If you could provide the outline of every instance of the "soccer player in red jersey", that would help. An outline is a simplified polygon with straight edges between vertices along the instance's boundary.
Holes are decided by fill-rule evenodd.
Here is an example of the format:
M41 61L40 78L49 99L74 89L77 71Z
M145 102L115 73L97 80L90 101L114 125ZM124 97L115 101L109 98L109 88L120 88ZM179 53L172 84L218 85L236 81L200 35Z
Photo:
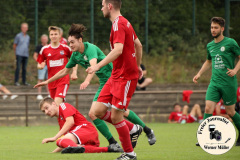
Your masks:
M86 119L75 107L67 103L62 103L58 106L51 97L46 97L40 102L39 106L42 112L43 112L48 116L53 117L57 117L60 129L58 133L54 137L42 139L42 144L50 142L55 142L55 140L58 147L52 152L71 153L89 153L112 152L122 152L122 149L114 146L104 147L99 147L100 143L98 137L98 133L95 127L88 121Z
M38 57L38 68L40 69L44 68L45 64L45 60L48 68L48 78L50 78L55 75L58 71L62 70L66 65L72 53L70 48L66 45L62 44L61 45L59 41L60 37L60 30L58 27L54 26L50 26L49 29L49 36L51 40L51 42L49 45L45 46L42 48ZM69 87L69 83L70 79L68 74L66 76L48 84L49 91L50 95L55 101L58 105L63 102ZM72 73L71 78L73 80L77 79L77 66L75 66Z
M142 47L141 43L137 37L133 28L129 21L122 16L120 12L121 4L121 0L102 0L102 11L105 18L109 18L112 23L110 38L111 51L102 61L97 64L90 67L86 70L89 73L93 73L97 71L104 66L113 61L113 68L111 76L106 83L100 93L96 106L95 114L97 117L107 121L113 124L117 130L124 152L117 160L132 159L137 159L136 153L133 150L130 139L129 134L128 124L124 121L123 114L128 107L131 98L136 88L138 78L142 77L142 71L140 67L141 60L142 54ZM108 107L111 107L111 112L108 112Z

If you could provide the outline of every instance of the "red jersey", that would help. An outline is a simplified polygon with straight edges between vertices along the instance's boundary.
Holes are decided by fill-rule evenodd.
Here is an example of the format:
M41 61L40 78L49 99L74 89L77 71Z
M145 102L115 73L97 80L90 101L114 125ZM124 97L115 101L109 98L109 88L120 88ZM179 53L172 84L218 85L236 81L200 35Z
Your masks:
M69 131L69 132L72 131L78 126L80 127L81 125L85 126L94 127L76 108L71 105L67 103L61 103L59 106L59 114L58 121L60 129L61 130L66 121L66 118L70 116L73 116L74 120L74 124L70 130Z
M48 78L50 78L53 76L65 67L68 62L68 58L70 58L72 53L70 48L66 45L62 44L61 43L58 47L54 48L49 45L42 47L42 48L38 57L38 63L41 63L45 61L46 59L46 63L48 68ZM49 88L50 89L57 88L58 85L67 84L69 84L70 80L69 75L67 75L59 79L48 84Z
M60 43L63 44L67 45L67 40L66 39L62 37L60 40Z
M114 79L119 79L119 78L127 80L138 79L139 76L138 69L135 52L134 41L137 37L133 28L129 21L122 16L118 16L115 20L112 25L110 37L110 45L111 49L114 49L114 44L116 43L120 43L124 44L122 53L118 58L113 61L113 68L111 77Z
M171 112L171 113L168 119L170 120L179 121L179 120L182 116L182 112Z
M216 104L220 106L220 114L227 114L225 108L224 104L223 106L223 101L221 100ZM216 109L215 107L213 114L214 115L216 115Z

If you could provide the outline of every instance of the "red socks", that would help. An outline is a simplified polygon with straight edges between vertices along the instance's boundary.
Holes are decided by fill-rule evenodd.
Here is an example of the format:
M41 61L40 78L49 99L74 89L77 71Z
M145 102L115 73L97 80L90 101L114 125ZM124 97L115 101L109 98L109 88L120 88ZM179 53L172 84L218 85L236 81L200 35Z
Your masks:
M129 129L127 125L126 124L125 120L122 121L116 124L114 124L115 128L116 128L119 135L119 138L121 142L124 152L132 152L133 150L129 134Z
M108 152L108 147L98 147L87 145L82 147L86 148L85 149L85 152L83 153L95 153Z
M111 113L112 112L108 111L106 113L101 119L110 123L114 125L112 122L111 117ZM134 124L126 120L123 121L125 121L127 126L128 126L129 130L130 131L131 131L134 125Z
M77 147L78 145L71 140L69 139L60 139L56 141L57 146L61 147L62 148L66 148L71 146L72 147Z

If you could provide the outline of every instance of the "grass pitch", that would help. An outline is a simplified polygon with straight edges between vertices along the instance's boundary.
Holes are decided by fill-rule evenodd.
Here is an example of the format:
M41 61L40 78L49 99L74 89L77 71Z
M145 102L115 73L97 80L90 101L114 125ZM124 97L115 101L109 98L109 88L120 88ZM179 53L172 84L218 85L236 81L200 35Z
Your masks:
M238 160L240 157L240 147L234 147L228 152L222 155L211 155L202 150L200 147L196 147L195 144L197 141L196 137L196 133L199 123L187 124L184 125L178 124L152 123L147 125L154 130L157 140L156 144L152 146L148 145L147 138L143 132L140 137L135 151L137 155L138 160L204 160ZM113 160L117 158L121 153L99 153L91 154L87 153L79 154L63 155L59 153L48 153L55 149L56 145L55 143L41 144L42 139L45 138L54 136L58 130L58 126L38 126L36 127L0 127L0 160L77 160ZM107 146L108 142L104 138L102 135L99 135L101 144L101 146ZM116 140L118 139L116 130L110 125L109 126L110 129Z

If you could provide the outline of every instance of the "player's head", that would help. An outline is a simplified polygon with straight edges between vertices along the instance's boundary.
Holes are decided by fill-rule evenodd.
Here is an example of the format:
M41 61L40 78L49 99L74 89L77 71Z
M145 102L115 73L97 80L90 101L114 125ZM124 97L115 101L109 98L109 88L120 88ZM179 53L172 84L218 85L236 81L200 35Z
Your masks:
M24 23L21 24L21 31L25 34L28 30L28 24L24 22Z
M48 36L45 34L44 33L41 37L41 42L44 46L45 45L48 43Z
M63 34L63 29L59 27L60 34L61 38Z
M53 99L49 97L45 97L44 99L40 101L39 106L41 111L47 115L51 117L57 116L58 112L58 108L56 104Z
M181 105L180 107L179 103L175 103L174 106L174 111L176 112L180 112L181 110Z
M113 9L119 11L120 11L122 2L120 1L122 0L102 0L102 7L101 11L103 12L103 16L106 18L110 18L111 16L111 12Z
M60 41L60 31L59 27L55 26L49 26L48 31L49 31L49 35L51 42L56 43Z
M221 17L213 17L211 20L211 33L213 37L213 38L217 38L221 35L223 35L224 28L225 24L225 20Z
M79 51L82 44L83 34L83 32L87 30L85 26L81 24L72 24L69 30L68 35L69 35L68 38L69 45L73 52L74 51Z

